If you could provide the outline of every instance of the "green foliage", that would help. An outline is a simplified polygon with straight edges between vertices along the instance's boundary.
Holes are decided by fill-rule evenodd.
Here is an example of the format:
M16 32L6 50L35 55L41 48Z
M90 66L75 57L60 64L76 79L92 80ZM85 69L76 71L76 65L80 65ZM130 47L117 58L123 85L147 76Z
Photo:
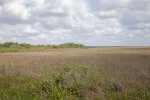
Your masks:
M62 48L85 48L87 47L81 44L70 43L66 43L64 44L63 44L58 45Z
M16 45L16 43L10 42L6 42L2 44L1 43L1 47L8 48L14 45Z
M33 46L30 44L20 43L22 44L18 44L18 47L28 48L32 48Z
M85 99L87 94L91 91L91 86L94 86L95 84L99 84L100 81L91 81L91 80L95 80L95 76L93 77L89 76L89 71L87 66L77 66L71 65L73 66L67 65L65 65L61 72L55 73L46 73L42 75L40 81L38 80L34 80L27 77L23 76L19 74L16 74L9 76L4 75L0 76L0 100L24 99L31 100L35 99L36 100L48 100L46 99L55 100L61 100L80 99ZM96 77L97 80L99 80L101 79ZM3 67L2 69L4 69L4 64Z
M51 49L66 48L85 48L87 47L81 44L69 43L68 43L57 45L33 45L24 43L18 44L20 43L6 42L1 44L0 45L0 51L1 53L6 52L11 52L26 51L38 50L47 49Z
M57 45L51 45L52 50L53 49L56 49L60 47Z
M78 66L72 65L68 65L66 64L60 72L54 73L46 73L42 74L40 80L32 79L17 73L7 76L7 74L5 74L5 65L0 66L0 100L51 100L76 100L91 99L96 98L101 99L95 96L94 94L92 98L92 93L96 94L99 93L99 88L101 88L106 100L149 100L150 96L146 90L147 89L141 89L137 87L129 91L125 91L124 87L119 83L117 82L106 81L102 81L102 75L96 76L90 73L89 68L88 66L84 66L82 65ZM89 94L91 96L88 98Z
M0 77L0 100L31 100L36 99L36 100L40 99L40 96L34 92L33 87L34 89L34 82L30 79L24 76L17 74L12 75L14 76L7 76L5 75Z
M0 42L0 47L1 49L2 45Z
M121 84L116 83L118 82L112 82L106 81L108 82L103 85L103 86L105 89L105 91L104 91L106 95L106 98L109 100L148 100L150 99L150 95L144 90L137 88L139 87L132 89L134 90L126 91L128 90L124 88L126 87L121 86Z
M85 66L81 66L75 67L77 66L72 66L66 65L62 71L56 75L57 74L53 74L47 73L46 74L42 76L42 81L40 83L40 88L49 96L47 97L55 100L65 99L78 98L84 98L85 93L89 90L87 90L88 87L84 80L87 80L88 68Z

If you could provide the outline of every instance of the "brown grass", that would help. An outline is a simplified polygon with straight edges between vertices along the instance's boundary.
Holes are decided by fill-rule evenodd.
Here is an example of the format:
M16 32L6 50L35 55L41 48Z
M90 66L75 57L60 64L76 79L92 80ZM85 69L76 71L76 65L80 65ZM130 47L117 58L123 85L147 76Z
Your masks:
M0 66L3 67L3 73L7 73L5 74L10 75L13 73L17 73L16 72L27 76L30 77L38 78L40 74L47 71L48 72L55 72L61 69L62 65L66 63L80 65L86 65L90 66L90 70L93 74L100 75L98 74L103 74L105 78L102 80L106 81L107 80L119 83L123 87L125 91L127 87L129 92L130 88L138 86L142 89L148 87L150 87L150 47L105 47L103 48L99 48L79 49L54 49L45 51L35 52L28 52L6 53L0 53Z

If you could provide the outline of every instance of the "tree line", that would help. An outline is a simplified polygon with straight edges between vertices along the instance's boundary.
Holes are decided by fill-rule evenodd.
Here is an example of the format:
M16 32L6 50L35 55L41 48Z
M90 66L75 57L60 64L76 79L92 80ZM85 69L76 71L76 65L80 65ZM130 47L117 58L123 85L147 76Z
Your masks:
M50 49L65 48L86 48L86 46L82 44L75 43L71 42L73 43L66 43L58 45L33 45L24 43L10 42L6 42L4 43L0 43L0 48L21 48L19 49L24 48L24 49L37 48L41 48Z

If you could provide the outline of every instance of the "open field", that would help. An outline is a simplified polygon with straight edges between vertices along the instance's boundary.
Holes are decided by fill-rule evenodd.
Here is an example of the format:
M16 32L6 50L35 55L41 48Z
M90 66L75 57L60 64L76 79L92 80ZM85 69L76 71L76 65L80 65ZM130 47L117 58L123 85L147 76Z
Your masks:
M12 98L16 99L20 98L33 99L56 99L54 100L61 99L85 99L89 100L94 99L100 100L106 99L117 100L115 99L123 100L121 99L128 100L150 100L150 47L105 47L103 48L76 49L49 49L44 51L34 52L26 52L4 53L0 53L0 100L8 100ZM78 66L81 65L83 66L83 72L85 72L84 69L88 68L88 73L86 77L80 78L81 75L77 75L79 79L83 80L82 84L75 88L74 93L67 88L64 93L62 92L65 87L61 86L61 90L59 85L68 85L64 83L59 84L57 88L60 94L55 93L55 95L49 96L54 91L48 92L50 89L43 90L43 87L41 87L41 80L45 84L41 77L43 75L46 73L53 73L57 74L53 77L59 77L58 72L59 73L63 70L64 66L70 66L69 68L73 66ZM46 88L51 88L47 82ZM99 77L97 79L94 77ZM64 79L62 77L61 81ZM68 92L72 94L67 94ZM74 77L68 78L70 79ZM56 80L52 78L54 81Z

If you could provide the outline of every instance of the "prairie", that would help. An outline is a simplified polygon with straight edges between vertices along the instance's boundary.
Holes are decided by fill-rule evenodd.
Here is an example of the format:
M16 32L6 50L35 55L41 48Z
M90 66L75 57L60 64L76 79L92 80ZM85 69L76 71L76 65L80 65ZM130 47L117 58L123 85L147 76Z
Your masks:
M84 99L89 100L93 99L102 100L106 99L115 100L117 99L122 100L150 100L150 47L102 47L100 48L86 48L82 49L76 48L70 49L72 48L58 49L50 49L39 51L22 52L18 52L0 53L0 96L2 100L7 99L12 99L10 98L19 99L52 99L56 100L59 99ZM43 90L40 86L44 84L45 88L49 88L54 87L46 83L43 82L41 76L47 73L51 74L55 73L53 81L58 80L58 76L61 81L64 79L59 77L58 73L60 73L65 67L69 65L70 71L72 66L84 66L80 68L86 73L85 70L88 66L88 74L82 82L79 81L80 85L76 85L75 92L68 88L62 92L66 84L62 83L57 86L55 85L57 88L55 95L51 95L56 89L52 90L48 89ZM74 75L79 77L82 75ZM96 79L97 76L101 77ZM48 77L47 80L51 81ZM62 76L65 74L59 74ZM61 89L59 88L61 84ZM68 90L70 94L67 93ZM70 80L74 77L71 77ZM79 87L85 87L83 88ZM53 91L51 92L47 91Z

